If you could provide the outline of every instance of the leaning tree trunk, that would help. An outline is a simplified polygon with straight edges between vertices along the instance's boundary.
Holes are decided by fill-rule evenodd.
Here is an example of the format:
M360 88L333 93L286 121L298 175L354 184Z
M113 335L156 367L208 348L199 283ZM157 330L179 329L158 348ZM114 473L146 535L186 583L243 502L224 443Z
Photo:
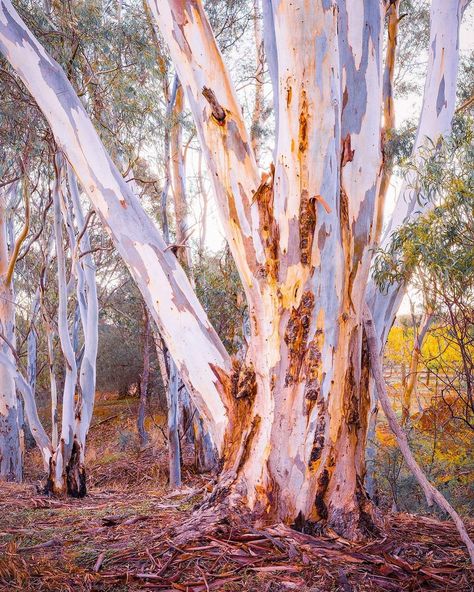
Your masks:
M32 94L49 123L58 145L66 156L100 219L135 280L183 378L200 412L206 419L218 449L222 450L231 402L226 383L231 364L229 357L194 293L184 272L107 153L85 110L60 66L48 55L23 22L9 0L0 0L0 50Z
M0 362L0 480L15 481L22 481L22 453L20 443L20 429L18 413L18 403L13 372L8 365ZM12 364L16 365L13 351L15 340L15 296L12 281L8 276L10 257L7 239L8 192L3 189L0 193L0 351Z

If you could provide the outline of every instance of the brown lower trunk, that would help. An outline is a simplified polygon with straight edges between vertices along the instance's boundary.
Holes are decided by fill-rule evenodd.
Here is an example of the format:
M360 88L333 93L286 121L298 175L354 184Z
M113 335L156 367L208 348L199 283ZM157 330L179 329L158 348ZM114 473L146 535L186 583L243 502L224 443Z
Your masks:
M72 453L66 468L66 492L68 496L79 498L84 498L87 492L86 481L86 474L85 467L81 459L81 447L75 439L72 449Z
M321 330L316 330L312 338L308 339L305 317L311 308L311 298L307 298L308 311L304 302L295 313L281 320L286 329L278 333L285 337L280 344L281 358L270 368L265 367L267 359L275 359L273 347L265 338L265 331L261 330L262 340L256 338L244 364L235 362L230 385L236 402L232 415L234 428L229 432L225 449L224 469L220 479L221 490L230 491L230 502L249 506L253 512L267 520L280 520L305 529L330 527L344 537L359 539L377 532L377 517L374 507L365 490L365 451L370 405L368 382L368 356L362 341L362 323L353 322L351 326L340 328L338 347L329 356Z
M85 464L82 459L81 446L77 438L74 438L70 456L67 462L64 470L60 478L58 478L56 463L58 458L57 451L50 460L50 465L48 477L43 491L46 495L57 496L61 496L65 495L77 498L82 498L86 496L87 492ZM66 447L62 446L63 451Z

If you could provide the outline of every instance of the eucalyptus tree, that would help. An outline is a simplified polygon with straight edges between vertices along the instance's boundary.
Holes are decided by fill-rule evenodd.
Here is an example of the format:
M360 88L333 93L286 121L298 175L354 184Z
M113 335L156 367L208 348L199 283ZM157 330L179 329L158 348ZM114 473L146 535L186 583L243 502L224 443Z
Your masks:
M369 361L363 338L364 311L373 246L383 157L381 123L384 3L372 0L362 3L330 0L308 7L307 2L263 3L266 57L273 86L277 128L273 167L261 177L234 88L200 1L148 0L149 9L167 44L193 116L211 177L222 223L246 295L252 332L246 353L232 360L210 323L185 274L108 155L85 110L61 68L45 51L7 0L0 1L0 49L37 102L61 148L140 289L193 400L206 421L223 463L218 488L228 505L243 503L257 513L287 521L323 519L345 536L359 536L374 528L373 508L363 489L365 445L370 400L368 390ZM427 77L415 151L430 137L434 141L449 130L454 106L459 47L458 31L465 2L458 0L433 0ZM396 284L387 295L374 291L371 300L377 331L385 338L404 291L404 284ZM402 195L388 233L414 212L413 195Z

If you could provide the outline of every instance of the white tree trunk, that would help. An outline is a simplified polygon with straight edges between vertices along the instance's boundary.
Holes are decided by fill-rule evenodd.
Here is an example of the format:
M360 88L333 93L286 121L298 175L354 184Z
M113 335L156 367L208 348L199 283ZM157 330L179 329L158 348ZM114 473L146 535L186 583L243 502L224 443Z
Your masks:
M83 353L79 373L80 397L76 412L75 434L80 444L80 464L84 465L85 446L86 438L92 418L95 397L96 379L96 366L98 347L99 306L97 293L96 276L96 268L91 249L89 234L82 208L75 176L72 167L68 164L68 181L70 193L79 239L74 263L77 277L77 295L84 338Z
M161 374L167 401L167 425L168 447L169 473L169 483L171 488L181 487L181 453L179 431L179 377L165 344L158 331L156 329L153 334L156 352Z
M382 15L378 8L368 13L366 24L362 7L341 3L332 2L307 10L303 2L265 7L265 37L274 41L265 47L273 80L278 131L275 171L258 180L254 157L229 78L200 2L148 2L165 39L191 106L211 175L224 228L247 294L252 334L245 362L235 362L231 390L237 401L238 432L229 435L222 485L233 483L233 492L254 508L275 511L279 518L294 519L299 513L312 518L328 518L343 531L357 530L364 519L359 498L367 401L359 402L357 392L360 373L362 308L370 261L370 242L380 170L381 35Z
M179 418L178 399L179 377L176 367L172 362L168 353L168 369L169 374L168 387L166 390L168 407L168 436L169 458L169 482L170 488L174 489L181 486L181 456L179 432Z
M10 254L7 235L7 225L9 198L9 192L1 188L0 193L0 334L0 353L6 360L0 364L0 480L15 481L22 481L22 452L20 444L20 429L18 411L18 403L15 386L14 376L11 366L6 363L7 359L14 368L17 364L12 350L15 346L15 296L12 281L8 281L7 277L10 261Z
M69 329L68 316L68 294L66 276L66 265L62 227L63 223L63 218L61 210L63 166L62 158L58 153L55 158L56 179L53 192L54 229L56 252L58 287L58 333L62 352L64 359L64 369L65 373L62 406L62 416L60 440L51 460L50 483L51 491L59 493L65 491L69 468L69 464L73 455L73 449L76 445L74 432L75 416L75 397L77 377L77 370L75 353Z

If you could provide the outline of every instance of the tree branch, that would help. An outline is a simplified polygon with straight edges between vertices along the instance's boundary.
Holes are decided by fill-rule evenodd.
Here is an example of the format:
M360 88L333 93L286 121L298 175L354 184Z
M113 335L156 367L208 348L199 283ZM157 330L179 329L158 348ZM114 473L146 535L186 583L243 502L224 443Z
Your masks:
M15 244L8 268L5 281L6 285L10 286L12 279L15 265L17 261L20 249L28 234L30 222L30 207L28 187L28 178L26 172L23 175L23 195L25 207L25 221L24 226Z
M371 372L375 382L378 397L390 428L394 434L406 463L418 482L424 493L429 506L436 502L439 507L450 515L457 528L461 538L467 547L471 560L474 566L474 545L468 534L463 522L458 514L441 493L429 481L414 457L409 446L407 436L400 426L388 396L380 359L380 343L376 333L373 319L367 305L364 312L364 326L369 351Z

